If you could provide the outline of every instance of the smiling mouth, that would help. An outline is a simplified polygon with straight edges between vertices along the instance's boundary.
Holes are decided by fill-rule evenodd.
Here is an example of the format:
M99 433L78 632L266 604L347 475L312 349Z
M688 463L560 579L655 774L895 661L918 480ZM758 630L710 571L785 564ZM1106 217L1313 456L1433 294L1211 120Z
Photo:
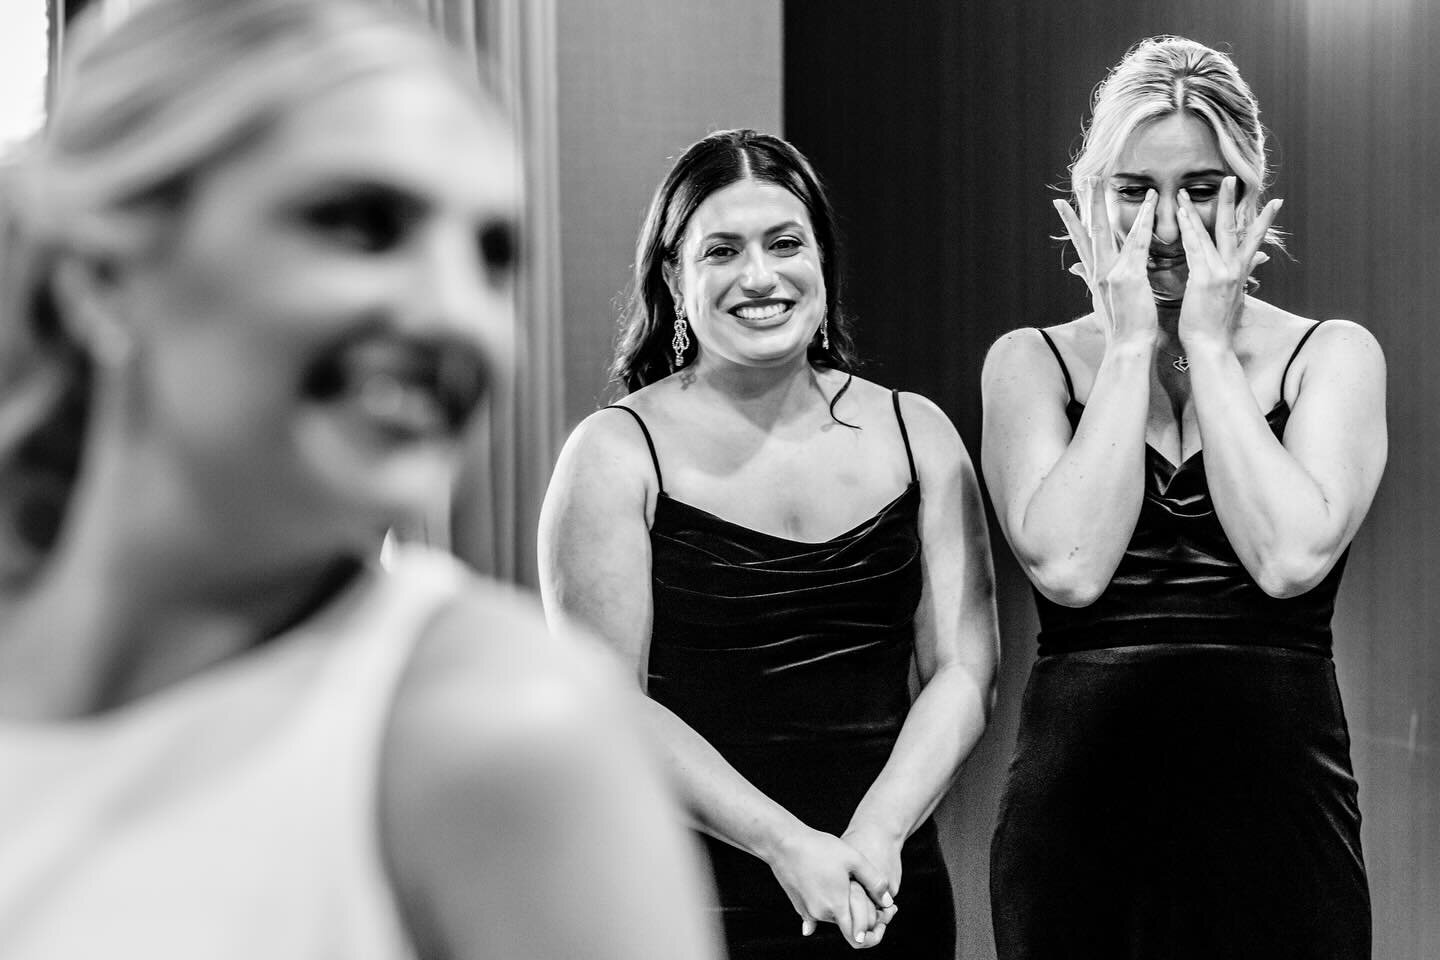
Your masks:
M732 307L729 311L732 315L747 323L762 324L778 319L789 311L793 306L793 302L786 300L768 300L764 301L752 301Z
M467 342L445 338L420 338L382 331L348 336L319 352L302 379L302 393L313 401L353 411L381 435L399 442L451 438L461 433L485 396L489 384L488 367L480 351Z

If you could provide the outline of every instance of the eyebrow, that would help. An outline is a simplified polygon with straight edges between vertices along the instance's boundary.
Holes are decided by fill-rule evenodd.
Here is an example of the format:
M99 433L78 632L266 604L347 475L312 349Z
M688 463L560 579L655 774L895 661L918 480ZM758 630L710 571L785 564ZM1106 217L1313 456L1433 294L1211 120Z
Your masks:
M765 235L788 231L804 232L804 227L800 222L793 220L788 220L764 229ZM732 231L713 231L703 236L702 241L718 240L738 240L743 239L743 235Z
M1185 173L1181 179L1191 180L1208 177L1223 177L1231 175L1226 171L1219 169L1207 169ZM1111 177L1132 180L1153 182L1153 178L1145 173L1115 172Z

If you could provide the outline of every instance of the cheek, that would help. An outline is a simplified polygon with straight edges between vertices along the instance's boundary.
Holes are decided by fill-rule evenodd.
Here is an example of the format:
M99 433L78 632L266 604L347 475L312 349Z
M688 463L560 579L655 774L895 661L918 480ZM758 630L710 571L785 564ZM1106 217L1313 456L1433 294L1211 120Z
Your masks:
M1215 236L1217 211L1216 209L1217 205L1213 200L1197 208L1200 214L1201 221L1207 234L1211 237L1212 242Z
M1128 235L1137 217L1139 205L1116 202L1111 202L1108 206L1112 229L1121 237Z
M688 312L693 314L714 298L715 293L724 291L725 285L719 271L714 268L688 261L680 271L680 289Z

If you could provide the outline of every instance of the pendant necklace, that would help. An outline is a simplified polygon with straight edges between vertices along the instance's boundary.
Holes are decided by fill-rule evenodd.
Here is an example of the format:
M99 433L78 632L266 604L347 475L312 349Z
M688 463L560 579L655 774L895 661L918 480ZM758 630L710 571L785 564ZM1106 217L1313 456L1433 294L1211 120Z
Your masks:
M1190 363L1187 356L1175 354L1166 349L1162 348L1162 352L1173 359L1171 366L1181 373L1187 373Z

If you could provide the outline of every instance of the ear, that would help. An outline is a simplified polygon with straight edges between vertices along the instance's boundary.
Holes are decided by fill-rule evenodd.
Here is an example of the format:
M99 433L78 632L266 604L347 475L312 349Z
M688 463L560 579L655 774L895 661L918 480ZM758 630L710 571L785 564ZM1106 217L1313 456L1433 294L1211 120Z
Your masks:
M119 274L113 262L98 257L68 253L61 256L54 269L51 286L61 325L69 337L83 348L99 365L113 367L121 365L131 352L133 333L121 318Z
M662 276L675 304L680 304L683 300L683 291L680 285L678 274L671 262L664 262L662 266Z

